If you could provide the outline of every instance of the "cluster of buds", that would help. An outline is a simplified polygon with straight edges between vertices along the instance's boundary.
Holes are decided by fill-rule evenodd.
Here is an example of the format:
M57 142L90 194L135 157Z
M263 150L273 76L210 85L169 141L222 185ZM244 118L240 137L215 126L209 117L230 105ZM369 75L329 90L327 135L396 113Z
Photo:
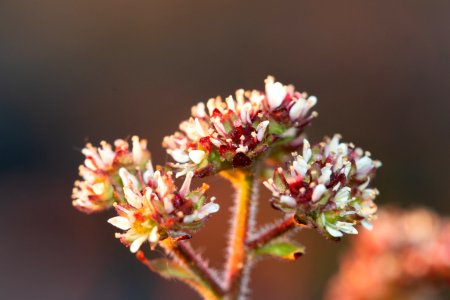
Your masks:
M160 167L155 172L150 159L150 153L147 149L147 142L133 136L131 152L127 142L123 140L116 140L114 152L111 145L105 142L101 142L101 147L97 148L89 144L82 151L86 158L84 164L80 168L80 175L84 180L75 182L73 193L73 205L83 212L90 213L108 209L114 206L119 216L109 219L109 223L127 232L115 235L125 244L130 247L131 252L136 252L145 241L149 241L151 245L156 245L158 241L168 237L179 239L190 238L189 233L199 229L210 214L219 211L219 205L214 202L214 197L208 200L205 193L208 188L206 184L199 188L191 191L190 187L194 172L188 172L181 188L178 190L173 180L172 171L163 171Z
M303 151L301 155L293 152L294 160L290 162L286 171L279 167L275 172L273 177L263 183L273 193L272 206L287 213L293 213L297 221L301 224L316 228L327 237L334 239L342 237L344 233L351 234L357 234L358 230L354 226L360 223L367 228L371 230L371 222L375 215L377 208L373 201L379 192L375 189L368 188L369 183L375 172L381 163L370 158L371 154L353 146L355 145L340 142L340 136L336 135L331 139L327 138L322 142L311 147L307 139L303 140Z
M251 91L236 90L235 100L231 95L224 102L220 97L211 99L206 104L200 103L193 107L190 119L181 123L179 132L164 138L163 145L176 162L172 165L179 170L176 176L181 176L190 171L194 171L196 176L204 176L216 173L232 167L237 168L250 166L263 153L277 144L296 143L303 129L317 114L316 112L310 113L311 108L317 103L316 97L295 91L292 85L286 86L274 81L274 78L269 76L265 82L265 92L255 90Z
M205 193L208 188L206 184L196 190L190 191L191 180L193 176L192 172L188 173L181 188L178 190L173 181L171 172L165 172L161 170L154 171L149 169L144 176L145 188L141 190L138 185L139 179L122 168L120 172L124 183L123 189L127 203L115 205L118 216L112 218L107 221L125 232L115 234L125 245L130 246L130 251L135 253L144 242L148 241L153 248L160 241L170 236L176 240L190 238L189 232L199 229L209 215L218 211L220 206L211 198L208 203Z
M124 202L124 195L122 189L123 184L118 171L122 168L132 173L143 173L150 166L151 168L150 153L147 149L147 141L134 136L132 139L132 147L131 152L128 141L120 139L116 140L114 144L115 148L114 151L111 145L104 141L100 142L101 146L97 148L88 143L82 151L85 157L84 165L79 166L79 174L83 179L75 182L72 197L74 206L78 209L84 212L89 213L100 211L110 208L114 202Z
M396 209L381 210L374 231L366 232L353 242L352 247L343 258L339 273L331 280L327 294L325 299L361 300L378 299L446 299L443 294L448 296L450 279L450 220L442 218L425 209L417 209L409 211L403 211Z

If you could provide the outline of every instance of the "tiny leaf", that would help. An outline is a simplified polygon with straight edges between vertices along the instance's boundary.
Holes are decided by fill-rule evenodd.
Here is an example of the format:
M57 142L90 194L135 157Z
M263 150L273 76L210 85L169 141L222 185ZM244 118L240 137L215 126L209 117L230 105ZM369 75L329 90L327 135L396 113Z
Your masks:
M256 255L267 255L283 259L292 261L296 260L305 253L305 247L290 241L283 241L281 242L276 242L270 243L259 248L254 251Z

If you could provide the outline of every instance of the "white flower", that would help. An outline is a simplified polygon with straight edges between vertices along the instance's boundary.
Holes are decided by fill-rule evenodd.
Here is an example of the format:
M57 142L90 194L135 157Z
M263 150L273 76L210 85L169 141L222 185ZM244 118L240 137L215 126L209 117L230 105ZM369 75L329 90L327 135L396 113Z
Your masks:
M266 130L270 122L268 120L261 122L257 127L256 129L257 133L257 137L258 141L262 141L264 137Z

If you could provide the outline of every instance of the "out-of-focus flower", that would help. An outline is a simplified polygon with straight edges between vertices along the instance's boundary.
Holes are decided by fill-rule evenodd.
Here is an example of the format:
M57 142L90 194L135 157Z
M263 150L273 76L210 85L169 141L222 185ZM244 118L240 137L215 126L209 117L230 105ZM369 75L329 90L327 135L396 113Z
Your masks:
M103 141L101 142L101 146L97 148L88 143L82 151L85 157L84 165L79 166L79 172L82 179L75 181L72 197L74 206L81 211L89 213L103 210L111 207L114 201L122 202L126 201L122 189L123 183L119 173L119 169L123 168L134 174L135 173L144 172L149 165L151 168L150 153L147 149L147 141L134 136L132 139L132 145L131 152L128 142L119 139L114 142L115 149L113 150L111 145ZM138 185L142 184L137 182Z
M316 228L328 237L336 239L342 237L344 233L351 234L359 233L354 226L361 223L367 228L371 228L371 222L375 215L377 208L373 201L379 192L375 189L368 188L368 184L381 163L370 158L370 153L365 152L351 144L341 143L339 135L335 135L332 139L326 138L323 142L311 147L307 140L303 140L303 151L301 155L294 153L294 159L288 166L287 172L280 168L274 172L274 176L263 183L273 194L272 203L274 207L288 213L294 213L298 222Z
M190 119L181 123L179 132L164 138L163 145L176 162L173 166L180 170L176 176L181 176L192 170L198 177L216 173L222 170L233 167L238 168L248 166L270 147L276 144L283 144L296 141L305 126L310 123L317 113L310 114L311 108L316 104L317 100L314 96L309 96L305 93L295 92L293 85L285 86L275 80L270 75L265 82L265 92L237 90L235 100L231 95L224 102L220 97L208 100L207 104L200 103L193 107Z
M219 210L219 205L215 203L213 197L208 202L205 193L208 188L206 184L194 191L190 191L191 180L193 176L192 172L188 173L181 188L177 190L172 178L172 173L159 170L154 172L150 168L144 175L145 187L142 191L135 183L139 182L138 178L128 172L125 168L121 168L119 172L123 182L125 183L123 187L126 203L114 205L119 216L111 218L107 222L127 232L115 234L124 244L129 245L131 252L136 253L144 242L149 242L153 247L161 240L170 236L175 239L184 239L190 237L189 232L195 231L202 225L209 215Z
M339 272L329 283L326 299L359 300L377 300L400 299L410 300L447 299L443 294L448 296L450 284L450 219L442 218L425 209L417 209L409 211L402 211L398 209L381 209L374 231L363 233L359 238L354 240L351 248L343 258Z

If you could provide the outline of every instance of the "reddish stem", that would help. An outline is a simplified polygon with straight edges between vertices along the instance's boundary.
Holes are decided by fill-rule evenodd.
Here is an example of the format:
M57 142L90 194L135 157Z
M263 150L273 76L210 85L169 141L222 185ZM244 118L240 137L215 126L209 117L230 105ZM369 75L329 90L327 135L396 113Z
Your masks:
M296 223L293 216L283 220L279 223L259 233L253 238L245 243L248 249L254 249L262 246L268 243L274 239L282 235L296 227Z

